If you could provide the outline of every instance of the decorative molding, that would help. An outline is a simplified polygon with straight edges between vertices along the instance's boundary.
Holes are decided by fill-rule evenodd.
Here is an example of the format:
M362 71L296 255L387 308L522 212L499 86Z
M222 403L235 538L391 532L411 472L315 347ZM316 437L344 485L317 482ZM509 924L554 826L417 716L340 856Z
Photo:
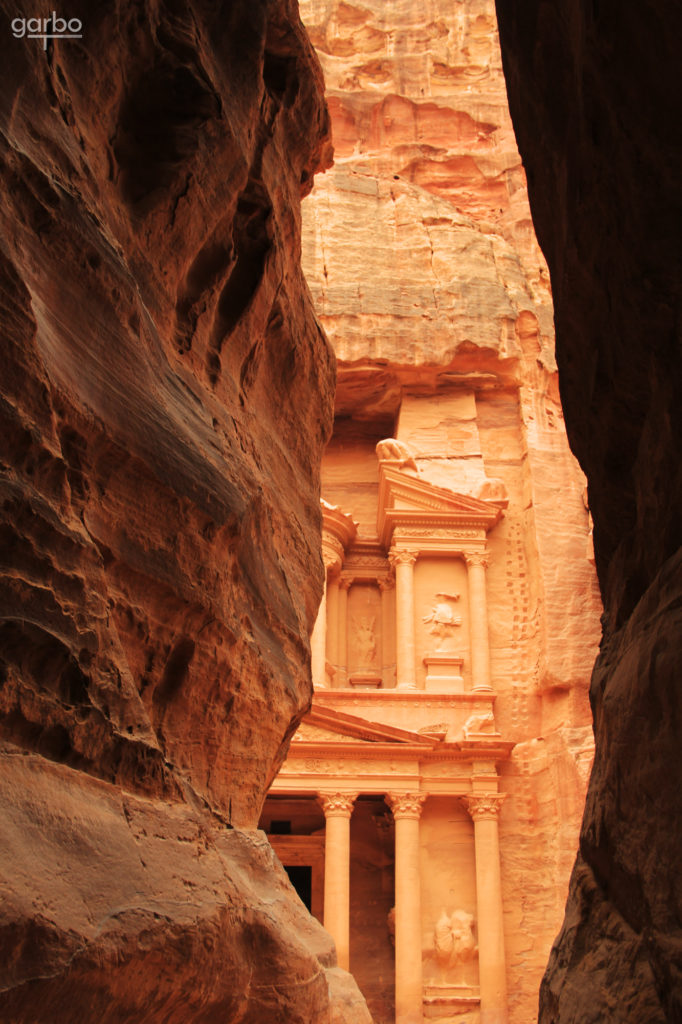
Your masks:
M471 817L474 821L481 820L498 820L500 809L502 804L506 797L506 794L494 794L467 795L460 799Z
M422 809L423 804L426 799L426 795L411 793L390 793L386 794L385 799L392 812L395 819L400 818L406 818L419 819Z
M485 539L485 528L465 529L453 526L448 519L435 519L431 518L432 528L411 527L407 525L396 527L393 533L393 540L408 540L412 538L427 538L433 540L438 540L450 543L460 540L475 540L480 542ZM415 522L419 520L415 516Z

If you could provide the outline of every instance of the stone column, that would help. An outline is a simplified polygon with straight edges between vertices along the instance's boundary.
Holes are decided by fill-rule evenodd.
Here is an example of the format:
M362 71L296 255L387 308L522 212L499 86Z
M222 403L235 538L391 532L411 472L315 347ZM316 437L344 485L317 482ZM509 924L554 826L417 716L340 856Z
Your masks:
M327 633L326 654L327 660L334 669L334 685L338 686L339 644L338 618L339 579L337 575L328 580L327 591Z
M391 644L392 622L391 593L393 589L393 580L387 577L378 580L381 596L382 641L381 656L382 686L386 687L390 677L392 646Z
M505 954L504 949L503 915L498 832L498 815L505 794L482 794L464 797L463 802L474 822L477 896L481 1024L507 1024L508 1019Z
M397 689L416 690L415 649L414 571L417 554L411 551L399 550L393 548L390 554L390 560L395 569L396 587L396 655Z
M325 577L323 593L316 620L311 637L311 667L313 686L317 689L326 688L326 655L327 633L327 582L325 573Z
M338 670L337 687L343 687L347 686L348 662L348 596L351 584L350 580L341 578L339 582L338 607Z
M483 553L465 554L468 575L470 637L472 680L473 691L491 691L487 603L485 570L489 563L487 555Z
M395 976L396 1024L423 1024L422 934L419 856L419 820L423 802L427 797L412 793L402 794L387 794L386 799L395 819Z
M318 798L324 812L326 821L325 840L324 921L324 926L334 939L337 952L338 966L349 970L350 860L350 820L357 793L334 793L320 793Z

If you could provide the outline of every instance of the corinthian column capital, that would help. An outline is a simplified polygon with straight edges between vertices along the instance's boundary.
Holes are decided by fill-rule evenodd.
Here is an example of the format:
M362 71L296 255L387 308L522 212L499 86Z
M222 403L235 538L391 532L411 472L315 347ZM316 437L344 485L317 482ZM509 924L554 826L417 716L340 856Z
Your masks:
M354 803L358 793L350 793L334 792L332 793L322 793L318 794L318 800L322 808L326 818L331 816L350 817L352 813Z
M488 568L490 561L490 555L486 552L471 552L463 554L464 556L467 567L477 567Z
M463 804L471 817L474 821L481 820L497 820L501 806L507 794L479 794L465 796L461 798Z
M417 562L418 553L413 551L393 548L390 549L389 556L389 562L394 568L399 565L413 565Z
M408 818L419 819L426 796L413 793L398 793L400 794L388 793L385 798L393 814L394 818Z

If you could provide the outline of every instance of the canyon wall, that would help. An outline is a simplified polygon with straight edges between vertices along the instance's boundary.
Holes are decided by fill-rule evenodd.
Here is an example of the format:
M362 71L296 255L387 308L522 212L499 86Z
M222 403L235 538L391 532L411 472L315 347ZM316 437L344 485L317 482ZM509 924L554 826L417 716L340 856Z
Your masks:
M596 754L563 930L553 950L541 994L542 1024L682 1020L682 895L679 866L679 823L682 819L679 692L682 523L680 265L679 225L682 220L679 46L682 11L673 3L649 2L629 7L606 0L536 0L522 4L497 0L512 116L529 178L529 192L538 235L549 264L554 292L561 391L571 445L588 476L598 574L605 607L603 639L590 690L595 726Z
M332 941L305 913L256 824L264 795L311 696L308 638L322 591L318 462L332 423L333 355L316 322L300 267L300 198L331 159L321 71L292 2L147 2L135 5L70 4L69 16L82 21L82 39L41 42L9 33L14 7L2 2L3 87L0 93L0 304L3 326L1 391L0 746L3 798L0 814L0 1017L6 1021L129 1021L354 1022L370 1019L349 977L335 969ZM46 2L31 13L48 17Z
M516 745L510 761L499 768L506 799L500 820L510 1021L525 1024L537 1019L537 991L552 941L560 927L592 756L592 740L587 691L598 639L600 607L590 545L584 480L567 445L554 360L553 313L549 275L533 232L523 169L509 116L492 0L413 2L302 0L301 14L324 68L336 165L319 178L303 206L303 263L318 316L335 349L339 363L335 430L323 467L323 495L355 516L362 538L376 532L377 440L394 435L411 448L420 474L430 482L475 495L480 487L502 487L510 503L492 538L488 582L491 658L497 727Z

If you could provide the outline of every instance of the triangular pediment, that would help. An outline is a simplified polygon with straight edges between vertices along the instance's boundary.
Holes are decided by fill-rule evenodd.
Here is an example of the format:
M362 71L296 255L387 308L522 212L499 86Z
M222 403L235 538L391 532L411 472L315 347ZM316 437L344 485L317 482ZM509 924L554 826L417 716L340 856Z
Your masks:
M487 532L498 522L502 515L501 503L486 501L467 495L461 494L433 484L414 474L383 463L380 467L378 522L378 534L384 544L389 543L393 528L397 525L422 525L426 527L436 523L442 527L454 529L468 527L474 527Z
M313 706L312 710L306 715L293 738L294 747L303 744L317 745L330 743L383 744L434 746L434 740L418 733L371 721L331 709Z

